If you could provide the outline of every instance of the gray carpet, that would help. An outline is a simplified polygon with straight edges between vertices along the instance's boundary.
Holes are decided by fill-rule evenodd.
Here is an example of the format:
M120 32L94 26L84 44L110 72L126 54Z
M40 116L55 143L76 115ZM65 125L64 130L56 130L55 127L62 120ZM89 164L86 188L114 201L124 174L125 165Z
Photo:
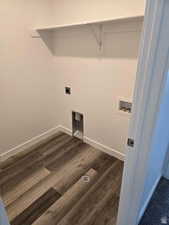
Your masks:
M142 219L139 225L158 225L165 224L169 225L169 180L162 178L160 181L154 194Z

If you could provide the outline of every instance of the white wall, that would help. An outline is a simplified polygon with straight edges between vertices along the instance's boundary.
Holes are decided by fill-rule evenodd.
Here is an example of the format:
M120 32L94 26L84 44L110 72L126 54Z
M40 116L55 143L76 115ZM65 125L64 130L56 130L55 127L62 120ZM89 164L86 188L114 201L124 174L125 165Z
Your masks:
M85 136L106 146L123 153L128 131L129 116L118 113L118 102L119 96L132 102L132 97L136 73L140 34L142 23L139 21L118 22L104 26L103 45L103 49L99 53L99 48L90 27L79 28L57 31L55 34L54 44L55 54L55 71L57 83L56 88L59 90L60 102L59 110L60 114L59 120L64 127L71 129L71 110L79 111L84 114L85 124ZM75 3L71 5L69 0L67 5L60 1L56 1L55 17L57 22L63 23L87 20L104 19L107 14L105 9L100 6L106 6L106 4L101 4L101 1L97 4L93 2L87 5L84 1L72 1ZM67 97L64 93L64 86L72 86L72 95ZM113 8L116 3L107 1L107 7ZM91 9L95 10L95 17L92 17ZM82 15L77 13L82 11ZM137 9L134 13L138 14Z
M51 53L41 39L32 39L30 30L37 24L44 23L49 23L51 12L51 0L0 0L0 25L1 29L0 42L1 49L0 60L0 122L1 129L0 136L0 153L4 152L32 138L57 125L56 117L55 119L53 114L57 114L53 107L56 103L56 99L54 87L52 79L53 74L52 61L52 57Z
M29 36L32 28L40 25L69 23L93 20L98 20L142 15L144 10L144 1L114 1L108 0L104 1L92 0L94 1L60 0L55 1L47 0L4 0L0 2L1 47L0 62L1 60L0 73L0 104L1 108L0 112L1 124L0 145L0 153L5 152L14 147L60 124L71 129L71 109L85 113L85 135L92 139L117 150L123 153L123 146L126 141L129 117L117 113L117 105L118 97L123 97L130 100L132 98L137 62L137 55L140 33L140 26L129 23L125 24L113 24L113 28L109 26L110 32L104 35L104 50L100 53L94 37L88 27L79 32L78 30L67 33L61 32L60 36L56 36L54 43L55 56L54 59L51 50L51 40L47 40L50 36L45 36L45 42L41 39L33 39ZM65 85L71 85L72 89L72 96L64 96L64 89ZM132 29L132 32L122 32L127 29L128 30ZM112 33L112 28L116 33Z
M86 1L80 0L54 0L54 6L55 12L54 10L55 23L61 24L64 23L73 23L87 21L91 21L117 18L132 17L142 15L144 14L145 6L145 0L117 0L119 1L113 0L84 0Z
M163 168L167 151L168 150L169 140L169 126L167 125L169 112L169 72L168 75L166 85L161 102L160 110L158 116L158 118L156 126L154 133L152 148L149 158L150 158L148 172L144 190L142 203L141 206L144 207L151 196L152 192L156 186L157 182L162 175L163 171Z

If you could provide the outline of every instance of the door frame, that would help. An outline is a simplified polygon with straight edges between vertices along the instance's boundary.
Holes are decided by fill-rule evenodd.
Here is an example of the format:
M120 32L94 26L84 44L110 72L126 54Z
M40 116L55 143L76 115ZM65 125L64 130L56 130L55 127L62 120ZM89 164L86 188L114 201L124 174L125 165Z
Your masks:
M6 211L2 200L0 198L0 225L9 225L9 223Z
M122 184L119 209L117 221L117 225L137 225L144 212L147 205L142 206L142 201L147 172L148 171L149 159L154 130L160 106L160 101L165 84L167 75L166 70L166 65L169 53L169 0L147 0L143 31L142 35L136 80L133 104L133 110L129 130L129 138L134 139L134 148L126 146L126 158L124 166L124 170Z
M157 118L160 102L166 79L165 66L168 55L169 43L168 39L169 35L169 0L147 0L146 10L144 24L144 30L142 36L138 66L133 103L133 110L129 130L129 137L133 139L135 143L133 148L126 146L126 157L123 176L118 216L117 225L137 225L144 211L140 214L141 208L141 202L145 184L148 165L148 160L150 152L153 132ZM3 225L8 224L5 212L3 206L0 209L0 225L2 221L5 217L5 224L3 221ZM168 7L166 7L167 1L168 3ZM161 49L158 48L160 44ZM167 27L164 26L168 23Z

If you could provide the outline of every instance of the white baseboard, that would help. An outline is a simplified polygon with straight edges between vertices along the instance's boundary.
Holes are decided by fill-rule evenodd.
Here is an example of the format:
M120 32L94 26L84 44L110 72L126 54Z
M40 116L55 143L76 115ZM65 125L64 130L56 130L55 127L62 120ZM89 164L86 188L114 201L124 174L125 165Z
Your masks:
M57 132L61 131L68 134L68 135L72 135L72 130L60 125L47 131L25 142L5 152L0 155L0 160L1 162L18 153L23 151L28 148L30 148L41 142L51 136L56 134ZM89 144L95 148L108 154L123 161L124 161L125 155L116 150L102 144L85 136L83 140L84 140L85 143Z
M125 155L114 149L104 145L85 136L84 138L84 142L103 152L104 152L114 157L120 159L118 160L124 161L125 157Z
M102 144L96 141L91 139L88 137L84 136L83 141L88 144L99 150L108 154L114 157L120 159L118 160L124 161L125 157L125 155L116 150ZM59 130L68 134L68 135L72 135L72 130L60 125L58 128Z
M140 212L138 220L138 225L140 221L145 212L150 201L155 190L156 189L159 182L162 176L160 175L156 180L147 198L145 202L140 211Z
M56 127L51 129L31 139L11 149L6 152L1 154L0 156L0 160L1 162L18 153L23 151L28 148L30 148L35 145L41 142L49 137L53 136L54 135L59 131L60 131L59 126Z
M61 125L58 126L59 131L61 131L69 135L72 135L72 130L65 127Z

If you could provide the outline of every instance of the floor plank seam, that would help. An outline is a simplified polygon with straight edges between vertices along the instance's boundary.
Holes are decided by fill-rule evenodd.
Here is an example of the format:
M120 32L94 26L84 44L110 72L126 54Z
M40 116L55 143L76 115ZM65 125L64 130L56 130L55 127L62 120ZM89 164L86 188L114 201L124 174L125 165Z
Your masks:
M4 161L0 166L0 192L5 204L8 215L12 225L75 225L115 225L118 206L123 165L119 160L100 151L84 143L80 140L61 132L54 136L43 141L42 143L24 151ZM78 213L79 218L76 217Z

